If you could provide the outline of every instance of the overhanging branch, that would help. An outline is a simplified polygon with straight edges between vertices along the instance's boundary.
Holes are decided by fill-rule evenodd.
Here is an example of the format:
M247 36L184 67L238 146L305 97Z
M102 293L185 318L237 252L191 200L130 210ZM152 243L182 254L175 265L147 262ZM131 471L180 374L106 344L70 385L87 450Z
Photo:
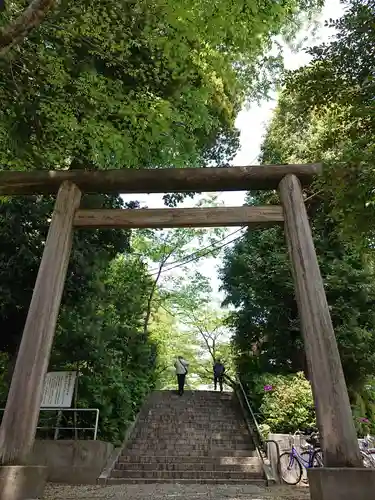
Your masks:
M46 15L55 4L57 0L32 0L27 8L12 22L7 26L0 30L0 56L4 56L14 45L21 43L28 34L34 29L40 25Z

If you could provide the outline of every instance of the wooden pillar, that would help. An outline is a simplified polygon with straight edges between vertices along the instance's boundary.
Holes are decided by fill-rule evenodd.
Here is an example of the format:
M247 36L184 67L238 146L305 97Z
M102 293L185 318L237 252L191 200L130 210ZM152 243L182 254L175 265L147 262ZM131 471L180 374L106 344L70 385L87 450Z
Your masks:
M48 367L57 319L68 265L72 242L73 222L75 212L80 203L81 193L77 186L69 182L64 182L59 189L49 230L30 305L15 367L0 431L0 464L6 465L11 464L24 465L34 442L44 384L44 380Z
M286 175L279 184L280 197L284 209L285 231L292 267L295 284L296 294L310 377L313 391L325 466L330 467L363 467L362 462L339 353L313 241L300 183L295 175Z

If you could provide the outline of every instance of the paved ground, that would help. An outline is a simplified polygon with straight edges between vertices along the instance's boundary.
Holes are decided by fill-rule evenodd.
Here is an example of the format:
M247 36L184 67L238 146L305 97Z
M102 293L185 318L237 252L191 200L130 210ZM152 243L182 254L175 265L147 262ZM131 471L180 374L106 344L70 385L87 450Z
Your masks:
M269 488L264 488L252 485L231 486L227 485L217 485L213 486L201 485L190 485L168 484L159 485L155 484L143 485L121 485L101 487L97 486L71 486L49 485L46 490L44 500L138 500L250 500L309 500L309 495L308 488L304 487L281 487L277 486Z

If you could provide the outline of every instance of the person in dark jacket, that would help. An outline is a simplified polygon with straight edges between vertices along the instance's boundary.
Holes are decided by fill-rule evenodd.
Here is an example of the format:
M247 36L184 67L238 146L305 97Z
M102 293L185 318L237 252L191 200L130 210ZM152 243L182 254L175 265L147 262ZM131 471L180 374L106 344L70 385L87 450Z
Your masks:
M223 381L225 370L225 368L220 359L217 359L213 367L214 381L214 389L216 392L217 388L217 384L219 381L220 392L224 391L223 390Z

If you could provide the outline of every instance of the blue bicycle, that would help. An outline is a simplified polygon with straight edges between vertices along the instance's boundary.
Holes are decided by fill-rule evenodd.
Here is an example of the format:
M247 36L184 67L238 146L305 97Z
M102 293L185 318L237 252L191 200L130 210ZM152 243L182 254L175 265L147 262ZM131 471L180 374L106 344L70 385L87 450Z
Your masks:
M291 450L281 454L279 460L279 470L281 479L287 484L292 485L298 484L302 478L304 469L306 469L313 467L323 467L323 459L321 450L319 446L319 433L314 432L304 439L308 444L300 448L306 451L299 452L293 444ZM299 434L298 431L295 435Z

